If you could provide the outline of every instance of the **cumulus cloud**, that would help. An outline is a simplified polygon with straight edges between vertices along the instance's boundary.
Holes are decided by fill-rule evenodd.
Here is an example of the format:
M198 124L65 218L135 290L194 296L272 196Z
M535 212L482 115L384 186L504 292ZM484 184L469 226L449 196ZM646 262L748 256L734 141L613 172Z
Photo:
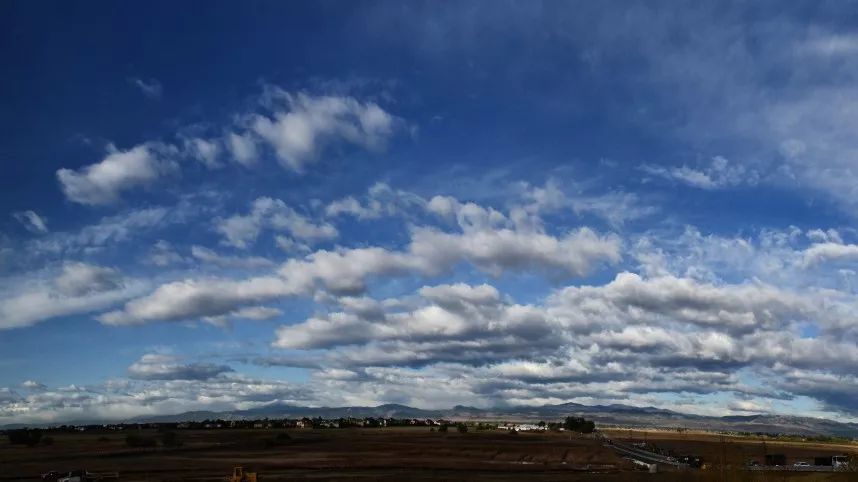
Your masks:
M225 373L232 372L232 368L225 365L218 365L206 363L181 363L178 358L170 355L152 353L144 355L127 369L130 378L144 380L208 380Z
M43 384L33 380L25 380L21 385L22 387L27 389L30 390L42 390L48 388Z
M237 162L247 167L251 167L256 164L258 156L257 145L255 139L249 135L243 135L231 132L226 136L226 146L233 159Z
M752 283L720 286L698 282L692 279L666 276L646 280L635 273L619 273L614 280L601 287L586 286L565 288L552 296L558 307L566 307L577 312L578 306L591 306L599 309L604 324L621 323L623 319L632 314L638 322L652 321L656 322L662 317L701 326L717 326L725 330L743 331L775 326L787 320L801 320L812 308L810 301L799 294L780 290L772 286Z
M291 259L282 265L277 276L239 280L189 280L165 284L149 296L128 303L125 309L106 314L100 318L107 323L117 323L188 319L226 315L239 307L291 296L307 296L320 289L339 294L364 292L368 279L381 276L400 276L405 274L436 275L451 269L461 262L470 263L479 269L497 276L505 271L546 273L558 279L586 275L602 263L617 263L620 259L621 240L615 234L602 235L589 228L580 228L557 237L536 230L496 226L495 220L509 224L505 216L497 211L456 201L462 232L450 233L431 228L413 228L407 249L396 251L377 247L327 250L319 250L299 259ZM300 239L314 239L336 234L334 226L312 223L278 200L260 198L254 204L250 214L222 220L217 225L232 245L241 248L255 240L263 226L286 231ZM265 287L261 295L255 291L261 286Z
M657 348L672 356L683 356L689 359L740 360L737 338L761 330L773 330L813 315L817 319L838 315L795 294L764 286L742 285L717 286L702 284L693 280L669 277L646 279L630 273L622 273L607 285L568 287L556 291L543 306L518 305L502 299L496 289L488 285L472 286L461 284L423 287L419 292L422 301L418 306L362 303L359 310L350 303L343 304L346 310L312 318L302 323L281 327L274 345L291 348L316 348L343 345L367 345L386 340L408 343L442 341L485 343L506 356L516 346L525 346L536 357L541 341L548 341L546 354L567 345L596 343L600 347L650 351ZM445 346L424 346L417 352L422 355L444 353ZM755 357L776 360L778 353ZM796 352L809 353L811 348L799 349L796 343ZM789 341L775 338L780 346ZM744 353L743 362L752 356ZM695 332L688 327L703 328ZM508 345L503 351L499 345Z
M420 259L432 260L443 266L452 264L460 260L466 260L483 270L497 276L506 270L544 272L556 276L581 276L590 272L595 264L600 262L617 263L620 259L621 240L615 235L601 235L585 227L570 232L559 238L547 234L534 232L522 232L510 229L482 229L462 234L452 234L430 229L420 229L415 231L412 238L411 251Z
M281 200L265 197L260 197L253 202L250 213L246 215L237 215L217 221L216 229L225 237L225 243L238 248L245 249L255 241L263 229L270 229L289 233L292 237L302 241L311 243L332 239L338 236L338 231L332 224L322 221L314 221L296 211Z
M275 347L314 352L321 384L374 398L378 390L407 392L415 387L406 380L406 373L428 383L441 373L452 372L461 389L484 403L536 403L599 394L599 399L631 400L639 394L731 392L741 397L754 396L789 398L791 391L779 382L763 388L746 385L733 374L739 369L764 377L767 370L809 370L841 378L858 370L858 350L853 343L824 328L819 338L803 338L798 327L808 319L833 327L857 302L851 297L844 311L838 294L824 291L798 293L756 283L714 285L689 278L666 276L647 278L623 272L608 284L559 288L540 305L516 305L489 285L454 284L422 287L417 298L377 301L365 298L341 297L340 311L316 315L300 323L280 327L274 342ZM834 395L817 399L842 409L847 403ZM720 409L741 413L750 405L737 405ZM348 370L350 374L328 374L332 370ZM305 363L286 359L269 363Z
M95 292L101 292L119 289L123 286L121 275L113 268L104 267L83 263L66 263L61 274L54 281L56 288L63 294L73 296L80 296Z
M44 218L40 216L35 212L31 210L13 213L13 217L25 227L29 231L36 234L43 234L48 232L47 224Z
M146 260L147 261L155 266L164 267L179 263L186 261L186 259L176 252L171 243L165 240L158 240L152 247Z
M399 120L372 102L361 102L351 97L339 96L312 96L305 93L292 94L276 90L272 97L283 104L275 106L273 116L255 115L252 122L252 131L273 148L278 159L284 167L300 172L307 164L316 160L326 146L347 143L376 151L384 149Z
M325 207L325 214L329 217L336 217L344 215L349 215L364 220L409 213L416 209L420 210L426 205L426 201L421 197L413 193L392 188L388 183L378 182L370 187L361 201L351 196L333 201Z
M427 303L413 310L389 313L375 313L371 310L333 313L325 317L316 317L299 324L281 327L278 331L275 346L286 348L318 348L342 345L365 344L375 341L398 340L419 342L432 340L486 338L493 331L509 335L517 335L522 339L534 339L546 334L545 328L538 328L535 322L540 321L526 307L512 306L503 306L496 289L487 285L473 286L457 284L421 288L421 295Z
M132 188L149 186L164 176L179 169L177 163L168 159L170 148L156 143L149 143L136 146L126 151L118 150L111 146L108 155L100 161L77 170L59 169L56 174L65 195L72 202L90 205L105 205L118 201L121 193Z
M157 320L171 321L228 315L244 305L263 303L272 300L295 295L297 290L281 278L273 277L258 277L240 281L213 278L208 279L177 281L162 285L149 295L129 301L122 309L102 314L97 318L103 323L110 325L125 325Z
M190 157L199 161L209 169L216 169L223 166L219 160L223 149L217 140L198 138L188 138L184 140L184 148Z
M105 205L117 202L123 192L134 188L151 186L164 177L179 170L178 158L196 159L210 169L223 167L222 158L227 151L235 162L249 167L255 164L259 156L257 145L270 145L281 164L297 172L303 171L305 165L317 159L326 147L335 147L344 144L351 144L373 151L380 151L384 149L401 121L372 102L362 102L349 96L315 96L304 93L292 94L269 86L263 97L263 103L271 111L270 115L256 112L237 115L242 120L233 125L224 127L225 133L207 137L179 135L180 142L173 144L152 141L143 143L124 151L109 145L108 154L101 161L76 169L60 169L55 173L64 193L71 202L89 205ZM148 96L155 98L160 96L160 85L155 81L147 83L140 79L132 79L132 83Z
M0 423L53 423L74 420L125 420L140 416L179 413L190 410L227 410L256 408L273 403L283 403L295 405L308 405L314 398L312 388L282 381L258 379L223 370L218 376L203 377L219 369L191 370L182 374L182 378L145 378L150 375L160 377L157 363L144 363L143 379L114 379L99 385L52 387L22 395L5 388L0 388ZM169 368L163 372L168 375L179 374L181 370L171 372ZM195 379L186 375L199 375ZM147 365L156 365L153 370Z
M825 262L843 260L849 261L854 260L858 260L858 245L852 244L845 244L834 242L823 242L814 244L805 250L803 259L805 266L810 266Z
M135 296L139 296L146 287L145 283L135 280L125 280L114 269L81 263L67 263L59 274L49 279L39 277L23 279L17 286L6 291L0 301L0 329L20 328L56 317L87 313L104 309Z

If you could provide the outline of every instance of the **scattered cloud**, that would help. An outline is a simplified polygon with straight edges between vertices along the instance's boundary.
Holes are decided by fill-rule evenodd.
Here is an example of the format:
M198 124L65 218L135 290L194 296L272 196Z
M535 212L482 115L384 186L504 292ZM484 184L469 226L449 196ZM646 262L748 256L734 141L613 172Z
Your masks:
M209 169L215 169L223 167L222 163L219 160L222 152L222 148L217 140L208 140L200 138L189 138L184 140L184 148L190 157L197 160Z
M266 228L289 233L294 238L304 242L313 243L332 239L337 237L339 233L332 224L322 221L314 221L296 211L280 200L266 197L260 197L253 202L250 213L246 215L237 215L217 221L216 229L224 235L226 244L241 249L245 249L255 242L261 231Z
M235 161L247 167L253 167L258 160L258 152L256 140L250 135L242 135L231 132L226 136L226 145L229 152Z
M239 256L226 256L219 254L212 250L201 246L192 246L191 250L191 254L194 258L203 262L227 268L240 268L255 269L273 266L273 262L265 258L254 256L243 257Z
M233 371L233 369L225 365L218 365L206 363L181 363L179 359L174 356L154 353L144 355L128 368L128 374L132 379L147 380L208 380Z
M81 263L67 263L59 274L46 280L43 276L22 279L0 297L0 330L25 327L51 318L89 313L107 308L135 296L139 296L147 287L145 283L135 280L124 279L114 269Z
M156 100L162 98L163 90L161 83L156 79L149 79L148 81L140 78L133 77L128 79L129 83L139 89L142 94L148 98Z
M89 205L104 205L118 202L121 192L137 187L145 187L153 184L159 179L177 170L177 163L168 159L171 153L168 146L151 143L136 146L126 151L118 150L111 146L107 156L97 163L86 166L77 170L67 169L59 169L56 174L65 195L72 202Z
M29 231L35 234L44 234L49 231L47 225L46 220L40 216L35 212L31 210L28 210L14 213L13 217L25 227Z
M740 164L731 164L725 157L717 156L712 158L709 165L701 168L693 168L685 165L678 167L670 167L651 165L644 165L640 168L648 174L702 189L711 190L735 187L740 185L755 186L760 180L759 173Z
M804 251L804 262L806 266L810 266L825 262L842 260L849 261L853 261L858 260L858 245L852 244L845 244L833 242L815 243Z
M375 151L383 150L396 129L399 120L373 102L362 102L347 96L314 96L304 93L293 94L271 88L268 95L274 111L272 116L258 114L253 117L251 130L274 149L277 157L283 166L300 173L308 163L316 161L324 148L338 143L347 143Z
M121 289L123 285L122 278L119 272L112 268L98 266L85 263L69 262L64 265L62 272L53 282L60 293L71 296L80 296L92 293Z

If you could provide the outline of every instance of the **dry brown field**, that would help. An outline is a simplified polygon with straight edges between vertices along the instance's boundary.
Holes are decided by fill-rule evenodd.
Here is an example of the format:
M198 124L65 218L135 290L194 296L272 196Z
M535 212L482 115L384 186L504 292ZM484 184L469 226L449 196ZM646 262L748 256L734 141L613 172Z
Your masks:
M39 481L39 474L52 470L65 471L81 468L94 472L119 472L121 482L191 482L225 481L233 465L252 466L261 476L261 482L295 480L495 480L692 481L858 481L856 474L800 474L778 473L754 474L731 468L722 472L716 467L705 470L650 474L636 471L633 465L591 437L554 433L530 433L510 434L498 431L459 433L440 433L421 428L287 430L292 439L280 446L270 446L265 443L283 430L237 430L177 431L183 443L180 448L127 448L123 432L97 433L53 434L54 445L33 447L11 446L5 439L0 442L0 481ZM761 451L760 441L734 438L722 445L719 436L705 433L646 432L647 440L663 448L675 448L676 452L701 454L709 461L717 461L723 450L729 463L736 464ZM779 444L767 442L769 453L785 453L790 460L825 454L858 453L858 446L837 446L799 443ZM618 440L642 441L644 433L624 431L608 432Z

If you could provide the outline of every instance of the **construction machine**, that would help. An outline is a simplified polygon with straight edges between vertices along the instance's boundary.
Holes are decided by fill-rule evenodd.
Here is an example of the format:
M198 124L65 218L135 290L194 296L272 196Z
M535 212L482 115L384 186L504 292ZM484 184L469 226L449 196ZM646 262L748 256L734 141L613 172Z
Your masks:
M239 466L233 468L232 474L230 478L229 477L229 482L257 482L258 480L256 472L252 472L249 468Z

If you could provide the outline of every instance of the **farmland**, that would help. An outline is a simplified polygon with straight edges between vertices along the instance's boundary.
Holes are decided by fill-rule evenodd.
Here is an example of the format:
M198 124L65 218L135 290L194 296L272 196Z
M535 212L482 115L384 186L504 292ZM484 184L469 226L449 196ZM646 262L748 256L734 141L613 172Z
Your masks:
M721 472L714 466L706 470L652 474L637 471L632 464L591 436L555 432L510 434L501 431L431 432L425 428L396 428L320 430L312 429L289 429L184 430L177 433L181 445L176 447L128 448L125 432L54 434L52 444L33 447L9 445L4 439L0 444L0 480L38 480L39 474L52 470L63 471L81 468L94 472L120 472L121 481L223 481L232 467L238 465L254 467L266 481L293 480L597 480L615 481L636 480L720 480ZM717 462L723 454L731 468L724 474L731 480L847 481L852 474L753 474L737 470L747 458L760 457L763 447L759 440L730 437L723 443L718 435L701 432L648 431L608 430L605 434L619 441L638 442L644 439L662 449L702 455L707 462ZM771 441L766 444L766 450L785 454L790 462L823 454L858 453L858 446ZM143 430L141 436L159 436L154 430Z

